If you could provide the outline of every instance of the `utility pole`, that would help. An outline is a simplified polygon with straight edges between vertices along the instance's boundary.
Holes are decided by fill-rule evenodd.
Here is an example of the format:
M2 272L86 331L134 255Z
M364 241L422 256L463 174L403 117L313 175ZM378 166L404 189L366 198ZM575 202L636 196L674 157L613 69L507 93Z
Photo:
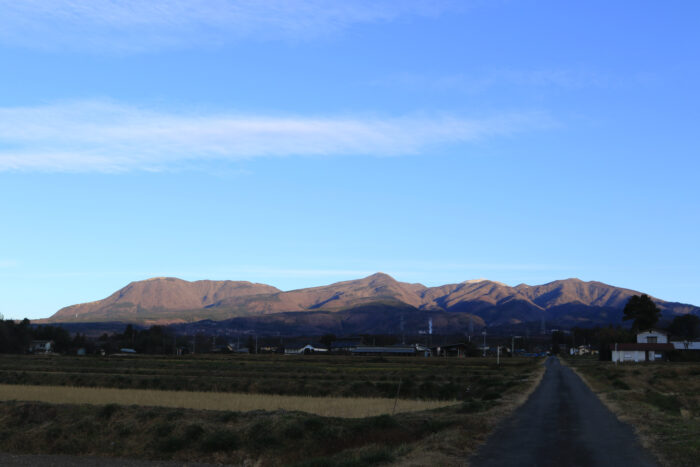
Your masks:
M483 355L481 356L485 357L486 355L486 330L482 331L483 339Z
M514 356L514 340L517 338L522 338L522 336L512 336L512 343L511 356Z
M497 345L497 365L500 366L500 345Z

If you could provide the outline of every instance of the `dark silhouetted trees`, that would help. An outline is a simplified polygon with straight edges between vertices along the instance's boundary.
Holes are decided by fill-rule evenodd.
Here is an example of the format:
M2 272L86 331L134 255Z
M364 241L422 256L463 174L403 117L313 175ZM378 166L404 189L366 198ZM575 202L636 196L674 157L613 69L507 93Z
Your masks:
M658 322L661 313L649 296L643 293L641 296L631 296L624 308L623 321L633 320L632 329L635 331L650 329Z
M327 333L329 334L324 334L319 340L319 341L325 348L330 349L332 344L336 339L336 336L333 334Z
M635 332L631 330L623 328L619 326L615 327L611 325L607 327L594 328L594 334L592 337L593 343L599 348L599 359L604 361L611 360L611 355L610 345L617 343L630 343L635 342Z
M680 337L687 340L691 340L700 337L700 317L690 314L675 317L674 319L668 328L668 330L672 335Z
M25 319L20 322L9 320L0 321L0 353L26 353L32 341L37 340L54 341L54 350L58 352L66 352L73 348L72 341L69 333L60 327L48 326L32 326L28 319Z

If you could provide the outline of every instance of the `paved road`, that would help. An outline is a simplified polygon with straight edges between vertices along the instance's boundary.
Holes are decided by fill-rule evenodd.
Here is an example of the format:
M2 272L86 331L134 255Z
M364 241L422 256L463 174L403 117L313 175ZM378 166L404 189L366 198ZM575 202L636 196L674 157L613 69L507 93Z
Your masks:
M487 441L470 460L472 467L511 466L657 466L656 461L640 444L630 426L619 421L571 369L561 364L558 359L551 357L546 362L546 371L540 384L526 402L501 424Z

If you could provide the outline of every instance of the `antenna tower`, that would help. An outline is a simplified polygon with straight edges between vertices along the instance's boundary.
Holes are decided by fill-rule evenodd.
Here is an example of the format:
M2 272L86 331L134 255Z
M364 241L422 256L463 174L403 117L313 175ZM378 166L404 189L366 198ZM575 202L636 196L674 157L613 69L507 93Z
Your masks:
M544 315L545 314L542 314L541 319L541 334L546 334L545 320Z

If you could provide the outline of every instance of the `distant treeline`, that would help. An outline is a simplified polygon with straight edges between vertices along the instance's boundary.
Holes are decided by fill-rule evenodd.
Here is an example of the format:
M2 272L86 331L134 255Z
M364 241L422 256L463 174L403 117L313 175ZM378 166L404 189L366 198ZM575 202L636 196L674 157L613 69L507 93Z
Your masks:
M177 335L171 330L163 326L152 326L146 329L139 329L131 325L126 325L124 332L110 334L104 333L93 343L97 348L103 350L107 353L115 353L124 348L132 349L139 353L152 354L174 354L180 351L190 352L193 346L195 350L198 346L202 350L212 348L212 339L202 335L191 337Z
M20 322L9 320L0 321L0 353L26 353L32 342L36 340L53 341L55 352L67 352L82 345L85 340L84 336L77 334L72 338L66 330L60 327L50 326L32 326L28 319L25 319Z
M213 339L205 336L197 336L193 338L182 336L177 336L160 326L153 326L148 329L139 330L127 324L123 333L104 334L96 339L87 338L85 334L77 333L73 336L65 329L59 326L43 325L32 325L28 318L18 322L11 320L0 320L0 353L9 353L20 354L29 352L33 341L53 341L52 351L58 353L75 353L82 349L88 354L105 352L110 353L118 352L123 348L133 349L140 353L161 354L176 353L177 348L188 348L193 345L200 345L203 350L211 348Z
M230 336L212 336L201 333L188 336L176 333L176 328L163 326L152 326L146 329L140 329L131 325L126 325L123 332L103 333L99 338L89 338L79 332L72 336L67 330L59 326L43 325L32 325L28 318L18 322L0 319L0 353L28 353L33 341L53 341L53 351L59 353L75 353L82 349L86 354L105 353L116 353L125 348L146 354L160 354L226 352L246 348L250 353L263 352L284 352L285 344L295 346L313 342L328 348L337 339L344 339L331 334L305 338L286 338L266 336L256 337L249 335L234 338ZM610 360L610 345L616 343L635 342L636 334L627 327L611 325L591 328L575 327L568 331L556 331L551 334L551 341L547 338L520 338L516 347L530 351L550 350L555 354L568 348L586 345L599 350L601 360ZM685 339L700 339L700 318L694 315L684 315L675 318L666 329L673 336ZM361 342L365 345L392 345L400 342L400 337L393 335L361 335ZM433 345L456 342L466 340L463 336L421 336L427 341L429 337ZM494 342L510 348L511 336L488 336L489 344L494 346ZM476 345L472 345L474 355L478 354ZM475 342L480 343L478 335Z

